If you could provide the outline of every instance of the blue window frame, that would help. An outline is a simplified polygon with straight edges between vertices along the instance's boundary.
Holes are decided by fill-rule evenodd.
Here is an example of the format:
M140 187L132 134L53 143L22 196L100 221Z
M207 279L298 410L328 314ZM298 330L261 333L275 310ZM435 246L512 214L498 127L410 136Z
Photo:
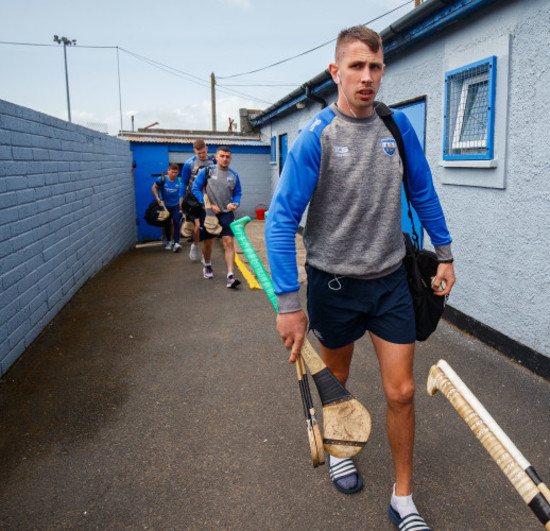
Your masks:
M277 160L276 152L277 140L276 136L272 136L271 139L271 154L270 161L272 162L276 162Z
M286 133L279 136L279 174L281 173L283 168L286 161L288 150L288 136Z
M446 73L445 78L445 106L443 160L453 160L490 159L494 158L494 132L496 77L496 55Z

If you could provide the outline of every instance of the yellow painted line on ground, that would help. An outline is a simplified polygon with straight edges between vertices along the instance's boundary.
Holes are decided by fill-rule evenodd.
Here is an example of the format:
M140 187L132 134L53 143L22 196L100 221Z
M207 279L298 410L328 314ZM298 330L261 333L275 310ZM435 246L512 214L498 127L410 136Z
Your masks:
M237 253L235 253L235 262L237 266L248 283L251 290L252 289L261 289L261 287L254 275L249 271L244 263L239 258Z

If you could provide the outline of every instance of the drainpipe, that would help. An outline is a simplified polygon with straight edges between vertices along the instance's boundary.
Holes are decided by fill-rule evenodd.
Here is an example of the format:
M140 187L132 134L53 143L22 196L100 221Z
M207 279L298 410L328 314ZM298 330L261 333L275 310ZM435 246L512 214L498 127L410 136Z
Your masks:
M318 96L312 94L310 86L307 82L303 85L306 93L306 97L311 100L317 102L321 104L323 109L328 106L327 105L327 101L322 98Z

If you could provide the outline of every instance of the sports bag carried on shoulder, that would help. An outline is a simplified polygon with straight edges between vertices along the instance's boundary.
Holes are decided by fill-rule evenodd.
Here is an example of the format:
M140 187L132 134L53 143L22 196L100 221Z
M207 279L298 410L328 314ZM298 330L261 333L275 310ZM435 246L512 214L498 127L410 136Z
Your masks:
M201 215L203 206L198 200L192 192L190 188L188 188L184 197L182 201L182 212L187 215L198 217Z
M406 255L403 261L407 272L407 279L415 313L416 337L417 341L424 341L434 332L443 313L448 296L436 295L431 286L431 279L436 275L438 264L437 256L433 251L419 250L419 239L415 229L408 189L405 151L401 133L395 121L391 115L391 110L381 103L375 109L387 127L395 138L403 165L403 182L412 229L412 237L407 233L403 233L406 249Z
M150 203L146 210L144 217L145 221L150 225L155 226L163 226L166 220L169 218L170 214L164 205L160 206L156 200Z
M144 217L145 221L150 225L155 226L163 226L166 220L169 218L170 214L164 205L165 204L159 205L157 200L153 200L148 206L145 212ZM164 200L164 174L161 178L161 195Z
M202 214L203 206L194 195L191 190L191 186L188 186L186 193L182 201L182 213L193 216L198 217ZM210 168L206 166L205 171L205 187L207 183L210 176Z
M445 307L447 296L439 296L435 294L431 286L431 279L436 275L438 264L436 253L426 250L419 250L408 233L403 233L406 247L406 255L403 261L407 272L407 278L415 312L416 336L417 341L425 341L434 332L443 313Z

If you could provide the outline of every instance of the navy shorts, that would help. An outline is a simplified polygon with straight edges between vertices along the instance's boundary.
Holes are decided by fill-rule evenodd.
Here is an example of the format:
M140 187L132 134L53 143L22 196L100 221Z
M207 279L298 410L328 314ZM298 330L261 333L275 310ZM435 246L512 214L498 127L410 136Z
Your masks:
M385 277L367 280L336 276L308 266L308 310L311 330L325 347L332 349L343 347L359 339L368 331L389 342L399 344L415 343L415 317L404 266Z
M222 227L222 232L218 235L213 235L207 232L204 226L204 222L206 215L204 210L200 218L200 241L215 238L219 236L234 236L232 231L230 225L235 219L233 211L225 213L215 214L218 218L219 222Z

